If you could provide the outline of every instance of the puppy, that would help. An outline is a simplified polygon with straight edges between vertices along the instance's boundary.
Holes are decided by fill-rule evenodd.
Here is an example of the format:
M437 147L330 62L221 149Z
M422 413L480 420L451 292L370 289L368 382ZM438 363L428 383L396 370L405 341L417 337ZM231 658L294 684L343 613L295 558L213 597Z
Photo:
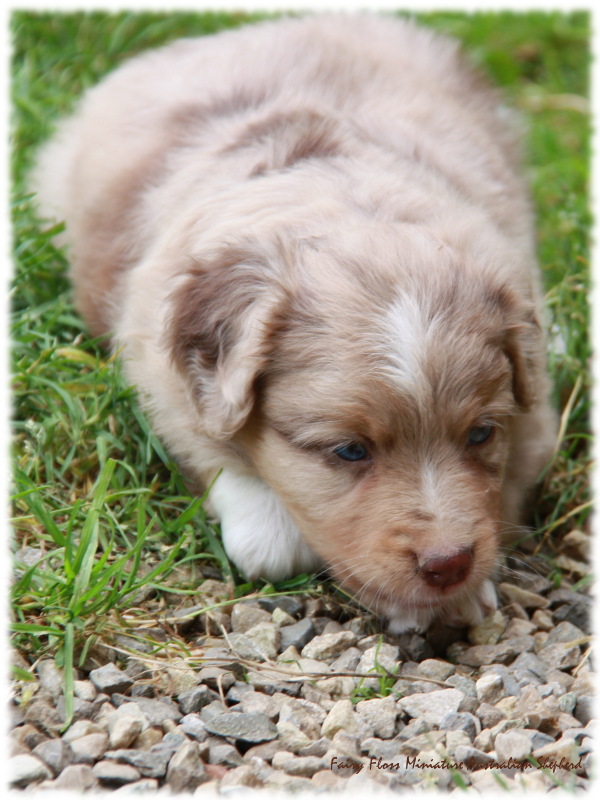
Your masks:
M503 532L521 522L525 500L552 448L555 432L540 323L541 299L530 204L519 171L518 138L495 93L463 62L455 43L407 21L373 16L326 16L265 23L208 37L184 39L129 61L91 91L42 152L32 179L44 215L65 219L77 306L95 336L110 334L156 430L187 473L210 490L211 509L220 520L227 554L247 577L273 580L324 567L363 603L390 619L394 632L427 625L439 615L450 624L473 624L496 605L491 576Z

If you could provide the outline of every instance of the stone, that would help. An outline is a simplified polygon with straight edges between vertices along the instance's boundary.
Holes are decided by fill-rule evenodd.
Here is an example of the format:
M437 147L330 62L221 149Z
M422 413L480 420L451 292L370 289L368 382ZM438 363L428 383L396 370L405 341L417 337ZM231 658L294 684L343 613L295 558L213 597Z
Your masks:
M127 748L134 743L143 730L148 727L147 721L131 715L121 715L116 718L113 723L109 725L109 742L111 749Z
M225 712L208 721L203 720L206 728L210 733L230 737L248 742L255 742L268 741L277 737L277 729L265 714L259 713Z
M541 631L549 632L554 628L555 624L553 620L552 615L548 610L542 609L538 609L533 614L531 618L532 623L535 624L536 628Z
M71 748L68 743L61 739L51 739L40 743L33 749L32 754L42 760L50 769L54 776L60 774L64 768L70 764L72 760L72 753Z
M279 651L280 643L280 633L278 627L269 621L267 622L262 622L252 627L245 632L246 639L250 641L252 645L258 653L262 660L275 659Z
M179 709L176 703L166 698L158 699L154 699L143 697L124 697L123 701L129 703L135 703L143 713L147 720L149 725L155 727L159 727L167 720L172 720L178 723L183 715Z
M74 683L74 695L82 700L90 703L97 699L98 693L92 682L88 680L76 680Z
M502 638L509 639L522 636L535 635L538 626L532 621L523 619L513 618L507 625ZM539 610L535 613L541 613Z
M547 645L538 652L538 657L550 667L552 667L565 670L577 666L581 658L580 648L576 646L571 647L561 642L553 644Z
M92 764L99 760L106 752L108 745L108 736L104 733L92 733L80 738L72 740L70 744L73 756L73 763L77 763Z
M44 659L38 663L36 670L39 677L42 688L56 701L63 693L64 680L62 670L59 670L54 661L50 659Z
M574 715L581 724L585 726L594 718L595 698L590 695L580 695L577 699L574 711Z
M226 795L231 790L238 787L259 788L263 787L264 783L255 773L252 766L245 764L228 770L220 781L219 792Z
M150 750L155 745L160 743L164 736L163 732L155 728L148 728L140 734L132 745L132 749L146 751Z
M276 724L277 735L282 747L296 753L311 744L311 739L296 725L291 722L283 720L279 720Z
M326 717L326 712L319 706L309 701L300 699L294 700L290 698L287 702L283 703L280 709L279 718L279 722L290 722L301 730L311 739L319 738L322 724Z
M143 777L152 778L163 778L166 774L168 764L176 748L165 746L161 742L147 751L143 751L130 749L122 749L106 752L106 758L126 763L136 768Z
M440 730L455 731L464 732L472 743L481 730L481 725L479 720L474 714L466 712L448 712L441 720L439 726Z
M569 621L584 632L587 636L593 634L592 625L592 603L590 598L580 595L574 595L578 599L573 602L566 603L558 607L553 613L553 618L557 624L563 621Z
M209 763L215 765L240 766L243 762L242 757L236 748L226 742L222 744L211 744L209 751Z
M282 651L291 646L295 647L300 651L312 640L316 633L312 619L307 617L299 621L292 625L288 625L280 627L280 647Z
M90 679L99 692L105 692L109 694L126 692L132 686L134 681L123 671L117 668L115 664L109 662L108 664L93 670L89 674Z
M289 614L283 609L278 607L279 608L275 608L271 615L271 620L277 627L281 628L282 626L291 625L295 624L296 620Z
M423 677L442 682L455 673L456 669L455 665L449 663L438 659L430 658L423 661L415 666L414 674Z
M13 728L10 735L16 741L22 744L29 750L33 750L36 746L45 741L48 741L47 737L38 730L35 726L30 723L25 723L25 724L15 728Z
M200 711L205 706L214 700L219 696L206 685L201 685L183 693L178 696L178 705L183 714L187 715L191 713Z
M443 745L446 739L446 733L442 731L430 731L423 733L408 738L400 744L399 752L403 755L411 757L419 755L424 750L440 744Z
M166 780L171 792L177 793L194 791L198 786L209 781L210 777L206 772L203 764L200 758L198 744L194 742L185 742L177 751L170 760L167 771Z
M468 640L473 645L496 644L505 631L507 624L507 620L500 610L496 610L479 623L470 627L468 631Z
M500 595L508 602L513 602L517 603L526 609L535 609L546 608L550 605L550 601L545 597L537 593L526 590L514 585L506 583L500 583L497 588Z
M487 673L476 681L477 700L481 703L488 703L493 704L505 696L503 678L499 675L491 673Z
M85 792L96 787L97 782L93 774L93 769L88 765L79 764L67 766L52 783L52 788L56 790L65 790L80 793Z
M298 756L312 756L323 757L328 752L331 747L331 740L326 737L321 737L311 742L305 747L298 751Z
M541 764L548 761L554 761L560 763L562 758L566 762L577 763L580 755L580 748L571 737L564 736L559 739L534 750L533 757Z
M520 637L517 639L506 640L494 645L476 645L468 648L457 655L457 662L467 666L478 667L495 663L502 664L508 664L512 662L519 653L533 649L534 643L533 637Z
M574 644L586 638L584 632L570 622L565 620L560 622L549 631L548 637L546 642L548 645L557 643L570 644Z
M474 747L466 746L458 746L455 750L454 758L459 762L463 762L469 771L469 772L484 768L495 761L493 756Z
M390 696L385 698L377 698L360 701L355 707L356 717L360 728L364 728L369 736L374 736L383 739L391 738L394 735L398 710L396 703Z
M428 724L438 726L446 714L457 711L465 695L460 690L452 688L433 691L423 695L412 695L398 700L399 708L412 717L422 717Z
M91 719L94 715L98 707L97 705L74 696L73 701L73 722L82 719ZM66 718L66 713L65 698L62 694L56 701L56 711L64 721Z
M64 717L49 703L42 699L34 699L26 704L24 714L25 721L53 736L59 735L64 723Z
M106 733L103 727L97 723L90 720L78 720L69 727L62 736L62 739L66 742L70 742L74 740L93 733Z
M271 597L263 595L257 601L259 606L263 609L271 613L277 608L281 608L293 617L297 617L303 610L303 602L296 597L292 596L275 596Z
M301 757L285 751L281 750L274 755L272 761L272 765L275 769L279 769L290 775L305 777L311 777L317 772L329 766L329 761L323 758L312 756Z
M356 635L350 631L343 630L336 633L323 634L319 636L314 637L302 648L301 655L306 658L310 658L325 662L329 662L339 655L344 650L352 646L356 643L357 639Z
M158 790L158 782L156 779L142 778L132 783L126 784L119 788L113 790L112 797L116 796L118 797L124 795L129 796L138 794L143 795L155 792Z
M239 705L243 713L255 713L257 712L265 714L269 719L274 720L279 714L282 704L276 696L267 695L261 692L251 691L242 696ZM283 695L278 696L283 698Z
M271 623L271 614L267 611L254 604L239 602L233 608L231 614L231 628L234 633L245 633L254 626L260 623Z
M482 703L475 713L480 720L483 728L492 728L503 721L507 719L507 714L503 711L495 706L487 703Z
M512 730L497 735L494 743L495 747L497 760L501 763L508 762L511 757L515 761L524 761L532 753L532 743L530 737L524 733L517 730Z
M116 762L109 760L103 760L96 763L92 769L92 773L102 786L110 788L119 787L139 780L140 774L138 770L129 765Z
M359 728L353 708L350 700L346 699L337 701L327 715L322 724L321 731L321 736L332 738L340 729L350 733L358 733Z
M356 671L360 673L376 672L385 675L396 675L399 667L399 648L386 643L371 646L366 648L357 666ZM380 688L381 679L376 677L371 678L363 678L361 682L362 687L376 690ZM365 640L361 640L357 645L360 649Z
M44 780L52 777L52 773L48 766L35 756L26 754L24 755L16 755L8 760L8 767L9 783L11 787L21 788L30 784Z

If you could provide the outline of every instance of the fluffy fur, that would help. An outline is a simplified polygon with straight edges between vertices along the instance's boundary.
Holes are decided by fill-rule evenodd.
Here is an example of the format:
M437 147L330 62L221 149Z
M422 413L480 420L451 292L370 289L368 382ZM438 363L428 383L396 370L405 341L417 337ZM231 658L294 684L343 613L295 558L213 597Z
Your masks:
M40 157L33 179L44 212L66 219L77 305L95 336L110 333L156 430L198 485L216 480L210 500L221 522L226 551L244 574L273 580L326 565L335 578L399 630L426 625L439 614L452 623L475 622L496 604L490 577L504 530L520 523L525 499L552 447L555 425L549 405L531 210L519 170L517 136L497 97L462 60L455 43L409 22L368 16L333 16L266 23L206 38L181 40L128 62L87 94L75 116L63 123ZM347 461L349 444L364 457Z

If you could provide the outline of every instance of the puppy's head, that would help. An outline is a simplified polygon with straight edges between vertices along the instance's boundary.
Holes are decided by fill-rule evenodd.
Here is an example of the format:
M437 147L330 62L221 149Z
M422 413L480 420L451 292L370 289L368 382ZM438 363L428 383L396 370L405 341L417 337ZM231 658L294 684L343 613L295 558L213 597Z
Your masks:
M376 611L396 618L404 613L416 618L456 607L478 591L494 565L503 513L503 486L510 455L512 420L531 406L541 363L540 334L531 303L518 296L498 271L456 262L454 255L417 232L405 232L397 248L363 235L361 252L355 246L345 253L319 242L261 257L237 250L198 268L174 294L170 341L173 356L190 383L204 428L214 437L229 438L281 498L309 545L325 560L340 583Z

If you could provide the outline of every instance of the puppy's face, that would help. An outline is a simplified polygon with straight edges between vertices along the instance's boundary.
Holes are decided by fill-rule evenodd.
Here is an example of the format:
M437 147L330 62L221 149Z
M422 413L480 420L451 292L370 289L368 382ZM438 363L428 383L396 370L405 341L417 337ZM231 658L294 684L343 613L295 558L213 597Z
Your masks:
M457 269L453 257L426 249L419 259L405 260L401 271L395 261L371 246L360 260L327 259L323 253L304 253L301 270L289 267L270 280L259 270L251 304L239 302L228 323L220 322L221 349L241 349L237 369L230 363L229 397L240 384L244 367L252 365L232 438L263 479L278 493L309 545L327 562L334 578L373 610L392 617L451 608L478 591L495 563L502 515L503 480L510 453L511 419L530 402L528 367L536 325L506 287ZM225 381L226 358L212 367L205 359L190 359L190 345L185 356L192 380L203 385L201 399L209 395L212 369ZM425 271L421 260L435 256L435 268ZM251 277L244 268L245 292ZM232 332L238 323L246 336ZM215 303L205 299L205 313ZM256 317L258 304L267 306Z

